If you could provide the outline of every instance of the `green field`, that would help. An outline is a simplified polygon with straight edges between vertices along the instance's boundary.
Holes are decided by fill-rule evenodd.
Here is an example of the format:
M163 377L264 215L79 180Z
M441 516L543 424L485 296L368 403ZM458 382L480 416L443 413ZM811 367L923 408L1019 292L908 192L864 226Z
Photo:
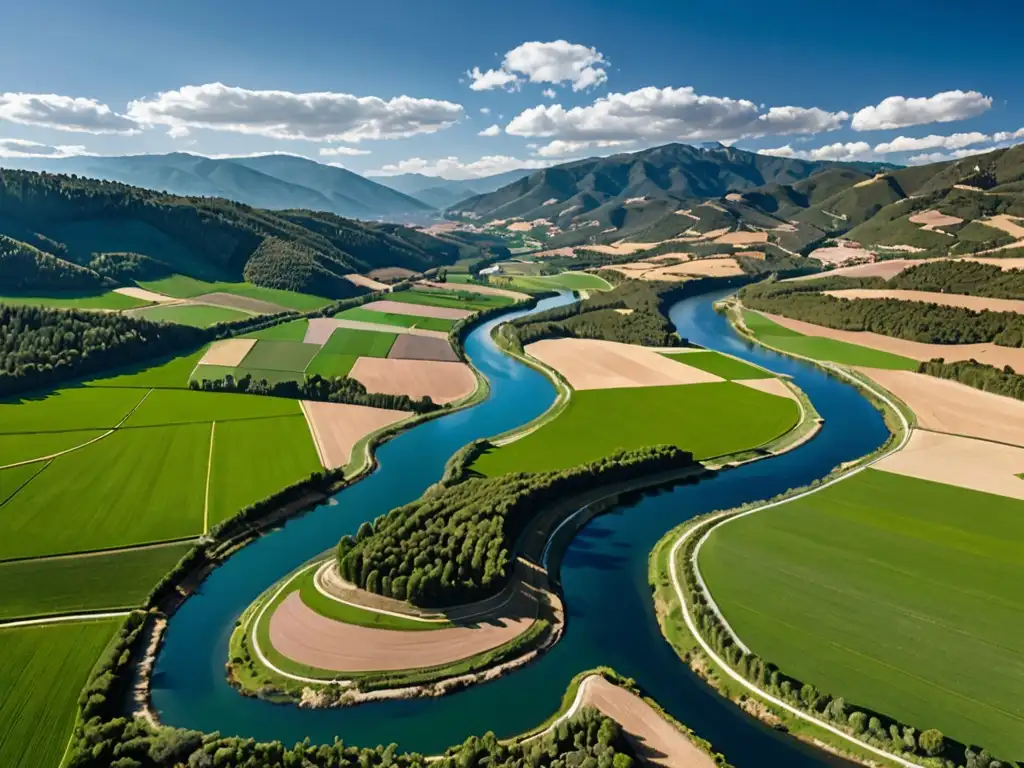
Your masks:
M528 293L533 292L560 290L595 290L602 291L611 290L612 286L602 278L594 274L581 272L564 272L557 275L547 276L517 276L508 278L502 277L489 281L497 287L523 291Z
M358 307L345 310L334 316L335 318L406 327L414 327L429 330L447 332L453 327L456 321L440 318L430 318L373 311Z
M823 337L806 336L786 328L757 313L745 310L743 314L744 322L758 340L777 349L821 361L827 361L845 365L917 371L918 361L886 352Z
M120 294L113 291L109 291L98 294L72 294L38 295L33 296L9 294L0 294L0 303L12 305L31 306L40 306L56 308L101 309L110 309L114 310L129 309L147 306L151 303Z
M46 462L37 463L4 469L0 469L0 508L46 466Z
M300 382L306 377L300 372L260 369L244 367L232 367L209 365L199 365L195 370L191 378L199 382L205 379L214 380L225 378L228 374L239 380L248 374L255 381L265 380L272 384L291 381Z
M77 712L77 700L95 663L122 623L121 618L97 621L75 622L22 628L0 629L0 699L0 764L7 768L51 768L59 765L71 735Z
M215 436L210 491L209 525L213 525L234 515L243 508L323 469L304 416L298 416L217 422ZM296 401L281 400L296 406Z
M105 389L86 387L72 387L37 396L26 396L21 399L10 399L0 402L0 433L7 434L85 430L105 430L117 425L142 399L147 392L124 389Z
M181 275L174 276L152 281L142 281L138 285L153 291L177 298L193 298L214 292L234 294L272 303L288 309L307 311L319 309L331 303L332 299L290 291L263 287L243 282L208 282Z
M472 469L484 475L495 476L520 471L537 472L569 468L596 460L620 449L631 449L660 444L672 444L691 452L699 460L754 448L772 440L790 430L799 420L799 408L793 400L766 394L731 382L673 386L574 391L566 408L553 420L534 432L505 446L488 451L472 465Z
M195 305L165 305L152 307L134 312L132 316L153 322L165 322L204 328L220 323L227 323L252 317L252 314L233 309L215 306Z
M1019 758L1024 752L1024 649L1024 502L870 469L811 496L726 524L709 537L700 554L700 567L713 596L729 622L752 650L790 675L846 700L847 711L865 706L922 729L936 728L961 742L983 746L998 758Z
M435 290L414 289L406 291L393 292L387 296L387 300L447 308L463 309L474 312L489 308L509 306L515 302L511 299L497 294L493 296L474 293L441 289Z
M305 371L307 376L315 374L330 378L347 375L359 357L364 356L383 358L387 356L398 334L372 331L364 331L340 328L334 331L329 339L308 365Z
M302 342L308 327L308 321L305 317L297 320L279 324L265 329L244 334L240 338L251 338L271 340Z
M0 619L27 618L90 610L100 611L135 607L141 605L152 588L192 548L190 542L168 546L84 556L54 558L0 563Z
M234 420L263 419L284 416L302 415L299 403L291 399L219 392L201 392L177 389L154 390L125 423L126 428L147 427L217 422Z
M104 430L82 430L77 431L42 432L34 433L0 434L0 467L50 456L83 444L104 434Z
M737 380L772 378L774 376L771 372L732 357L713 351L698 351L685 353L667 354L665 356L677 361L731 381Z
M248 353L243 360L239 368L280 371L286 371L299 373L303 372L309 363L321 348L317 345L293 341L268 340L262 339L257 341L255 345Z
M86 386L105 388L129 387L150 388L180 388L187 387L191 372L203 357L209 347L205 346L189 354L138 364L122 369L108 376L91 379L85 382Z

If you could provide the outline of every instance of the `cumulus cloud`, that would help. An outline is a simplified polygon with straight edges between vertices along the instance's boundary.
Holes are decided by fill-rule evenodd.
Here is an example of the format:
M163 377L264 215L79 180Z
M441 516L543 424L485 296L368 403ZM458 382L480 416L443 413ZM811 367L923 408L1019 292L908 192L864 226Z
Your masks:
M146 126L163 125L175 129L200 128L262 136L277 139L296 139L314 141L351 141L403 138L419 134L433 133L450 126L463 116L463 106L447 101L400 96L388 99L330 92L308 93L268 90L252 90L215 83L196 86L187 86L128 103L127 115Z
M499 125L494 124L483 130L478 133L479 136L492 137L500 135L501 129Z
M789 158L820 161L860 161L873 159L873 151L871 145L866 142L839 142L809 150L797 150L788 144L780 147L756 150L759 154Z
M116 113L108 106L90 98L79 98L50 94L15 93L7 92L0 95L0 119L25 125L38 126L64 131L97 134L131 134L138 131L138 126L131 118Z
M542 168L550 165L550 161L524 160L502 155L483 156L476 161L464 162L454 156L430 161L420 158L412 158L383 166L378 169L366 172L366 176L391 176L406 173L418 173L429 176L436 176L456 180L478 178L514 170Z
M326 147L320 148L318 152L320 156L330 157L343 156L358 156L371 154L370 150L364 150L347 146L336 146L332 147Z
M900 136L890 141L877 144L874 148L874 152L879 155L904 152L919 152L932 149L958 149L969 146L993 141L994 137L978 132L959 133L946 136L938 135L931 135L919 138L912 138Z
M609 61L595 48L569 42L561 39L550 42L533 41L524 43L506 53L500 68L483 71L476 67L466 73L471 81L470 88L477 91L498 88L517 90L525 80L534 83L570 83L574 91L580 91L597 86L607 81L607 71L599 65L606 65Z
M552 88L548 88L543 90L542 95L547 98L551 99L555 99L557 95L556 91Z
M997 132L993 137L994 142L1000 142L1013 141L1019 139L1024 139L1024 127L1014 132Z
M627 146L635 142L628 140L612 140L578 141L555 140L537 149L536 154L542 157L566 157L594 149L602 149L623 146Z
M5 138L0 138L0 158L50 158L57 159L90 154L83 145L50 145L21 139Z
M991 151L991 147L987 148L966 148L947 153L939 152L918 154L910 157L907 162L911 165L921 165L947 161L961 159Z
M975 91L954 90L938 93L933 96L908 98L901 96L888 97L877 105L865 107L854 114L850 126L857 131L897 129L922 124L950 122L974 117L987 111L992 106L992 98Z
M485 115L489 115L491 111L489 107L483 107L479 110L481 114Z
M555 138L568 141L621 140L669 141L726 140L757 136L815 132L837 128L849 117L843 112L831 113L815 108L791 107L775 107L765 112L749 100L697 94L692 87L666 88L648 87L626 93L611 93L594 101L591 105L567 109L559 104L535 106L520 113L505 127L508 134L526 137Z

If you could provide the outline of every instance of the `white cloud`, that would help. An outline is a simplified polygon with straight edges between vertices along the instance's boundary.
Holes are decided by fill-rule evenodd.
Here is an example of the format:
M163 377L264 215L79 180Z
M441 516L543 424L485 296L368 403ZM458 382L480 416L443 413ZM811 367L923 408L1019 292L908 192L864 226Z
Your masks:
M977 144L993 141L994 137L978 132L959 133L946 136L938 135L931 135L920 138L912 138L900 136L887 142L878 144L873 148L876 154L885 154L905 152L918 152L931 149L958 149Z
M9 139L0 138L0 158L52 158L56 159L90 154L83 145L58 145L54 146L27 140L8 138Z
M479 136L492 137L500 135L501 129L499 125L494 124L483 130L478 133Z
M363 150L347 146L321 147L317 153L321 156L329 157L344 156L358 156L371 154L370 150Z
M478 178L519 169L532 169L548 167L551 163L547 161L529 160L521 160L514 157L499 155L482 157L478 160L466 163L453 156L431 161L420 158L412 158L393 164L385 165L378 169L366 172L366 176L391 176L406 173L418 173L429 176L437 176L454 180Z
M491 111L489 107L483 107L479 110L481 114L485 115L489 115Z
M607 81L607 71L598 65L609 63L596 48L568 42L562 39L549 42L532 41L523 43L505 54L500 68L482 72L478 66L466 73L472 81L470 87L474 90L487 90L500 87L509 90L517 90L524 80L534 83L571 83L573 91L580 91L600 85Z
M557 95L556 91L552 88L548 88L543 90L542 95L547 98L551 99L555 99Z
M625 146L635 143L630 140L612 140L578 141L555 140L537 149L536 154L543 157L566 157L593 149Z
M993 137L993 141L1000 142L1012 141L1018 139L1024 139L1024 128L1022 128L1013 132L997 132Z
M128 115L144 125L165 125L173 129L201 128L283 139L357 142L364 139L391 139L436 132L450 126L464 115L462 106L448 101L400 96L386 100L376 97L359 97L349 94L328 92L312 93L247 89L212 83L199 86L187 86L128 103Z
M992 99L976 91L967 92L955 90L938 93L933 96L909 98L901 96L888 97L876 106L865 107L854 114L851 123L852 128L857 131L897 129L922 124L951 122L977 116L991 108Z
M797 150L788 144L781 147L755 150L760 154L788 158L819 161L861 161L874 159L871 145L865 142L839 142L809 150Z
M759 154L787 158L795 158L800 154L798 151L794 150L792 146L787 144L787 145L774 148L759 149L755 151Z
M848 116L844 112L830 113L816 108L778 107L762 112L757 105L748 100L697 94L692 87L672 88L648 87L626 93L611 93L594 101L591 105L567 109L560 104L535 106L520 113L505 127L508 134L526 137L556 138L573 141L612 140L682 141L705 140L725 140L757 136L815 132L837 128Z
M938 152L915 155L910 157L907 162L911 165L921 165L941 162L960 159L971 156L985 153L991 151L991 147L987 148L972 148L962 149L947 153Z
M139 127L128 117L113 112L110 107L93 99L68 97L54 94L8 93L0 94L0 119L26 125L39 126L63 131L96 134L135 134Z

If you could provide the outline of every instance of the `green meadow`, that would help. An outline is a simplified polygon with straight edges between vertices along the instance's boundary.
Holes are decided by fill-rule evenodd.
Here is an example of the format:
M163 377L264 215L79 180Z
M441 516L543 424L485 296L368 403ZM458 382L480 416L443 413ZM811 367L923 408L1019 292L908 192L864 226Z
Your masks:
M489 308L509 306L514 303L512 299L498 295L486 295L474 293L441 289L437 290L413 289L406 291L401 291L389 294L387 300L447 308L464 309L470 311L478 311Z
M799 408L793 400L763 393L731 382L672 386L575 391L565 409L554 419L535 431L505 446L488 451L471 466L473 470L489 477L520 471L535 472L564 469L597 460L618 450L669 443L690 452L699 460L751 449L773 440L791 429L799 420Z
M304 339L308 326L308 319L302 318L245 334L240 338L251 338L271 340L300 342Z
M997 757L1016 758L1024 753L1024 590L1024 501L992 495L869 469L815 494L724 525L709 537L700 553L699 565L718 606L738 634L753 651L791 676L845 700L849 711L867 707L922 729L935 728L964 743L982 745Z
M763 369L727 355L712 351L697 351L684 353L668 353L664 356L731 381L752 379L773 378L774 374Z
M304 312L319 309L331 303L332 299L297 292L263 287L243 282L205 281L179 274L157 280L140 282L139 285L153 291L177 298L192 298L211 293L227 293L251 298L275 304L285 308Z
M495 286L529 293L536 292L559 290L593 290L602 291L611 290L612 286L602 278L592 273L578 272L564 272L556 275L546 276L526 276L500 277L492 281Z
M118 310L138 308L146 306L150 303L111 291L95 294L68 294L36 295L0 294L0 303L25 306L39 306L55 308L78 309L99 309Z
M253 316L252 314L224 307L200 305L164 305L138 310L132 314L136 317L153 322L165 322L204 328L220 323L225 323L245 319Z
M901 370L917 370L918 361L890 353L837 340L803 335L784 327L757 313L744 310L743 315L745 324L759 341L777 349L821 361L826 361L846 365Z
M397 333L390 333L339 328L335 331L305 369L306 376L318 374L326 378L346 376L360 356L386 358L397 337Z
M421 328L421 329L448 332L454 325L456 321L440 318L428 318L369 310L362 307L355 307L343 311L334 316L336 318L371 323Z

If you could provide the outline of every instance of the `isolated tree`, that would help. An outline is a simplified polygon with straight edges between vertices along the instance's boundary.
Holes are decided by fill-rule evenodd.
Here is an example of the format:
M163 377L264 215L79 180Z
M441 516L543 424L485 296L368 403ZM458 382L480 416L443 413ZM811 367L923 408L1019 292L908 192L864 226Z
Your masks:
M921 749L927 756L935 756L941 754L945 747L943 734L938 729L930 729L921 733L918 742Z

